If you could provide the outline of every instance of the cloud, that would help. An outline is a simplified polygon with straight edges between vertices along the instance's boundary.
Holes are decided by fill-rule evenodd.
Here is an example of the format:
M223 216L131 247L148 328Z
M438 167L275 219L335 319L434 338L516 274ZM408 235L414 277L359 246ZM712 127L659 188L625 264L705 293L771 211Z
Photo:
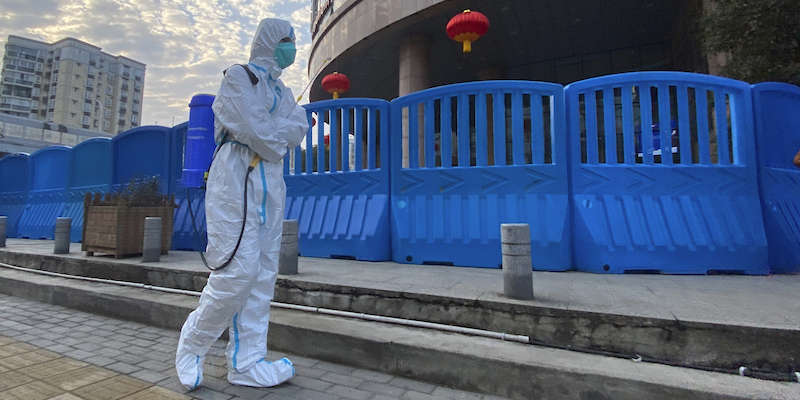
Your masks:
M174 117L176 123L188 120L188 104L194 94L203 93L215 94L222 78L222 71L233 64L248 62L251 39L260 20L267 17L275 17L289 20L295 28L298 51L295 63L284 71L281 78L297 97L309 81L306 73L307 59L310 49L309 27L310 7L308 0L230 0L226 1L186 0L4 0L0 5L0 46L4 46L8 35L16 35L51 43L69 36L101 47L104 52L114 55L122 55L146 64L142 117L142 124L169 125Z

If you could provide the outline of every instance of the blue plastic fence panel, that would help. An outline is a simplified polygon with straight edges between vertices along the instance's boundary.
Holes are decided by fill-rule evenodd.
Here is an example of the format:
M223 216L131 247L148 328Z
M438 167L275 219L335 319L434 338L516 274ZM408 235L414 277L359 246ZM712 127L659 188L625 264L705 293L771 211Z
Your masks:
M176 203L177 207L174 214L172 243L171 247L173 250L204 251L207 244L206 217L205 216L205 189L197 188L185 188L178 191L175 196Z
M71 223L70 242L82 242L83 217L84 211L83 205L85 192L102 193L108 193L111 187L112 171L112 140L107 138L92 138L76 145L70 150L69 159L69 165L70 175L68 181L66 204L63 215L72 219Z
M722 273L767 274L767 246L758 194L750 86L746 83L707 75L670 72L641 72L606 76L573 83L565 88L567 110L573 219L573 257L578 270L602 273L640 273L693 274ZM672 120L677 128L668 132L663 127L672 126ZM636 125L642 126L640 136L635 134Z
M62 217L66 204L66 195L69 172L69 154L70 148L65 146L48 146L31 154L28 164L28 177L29 187L25 209L19 221L19 237L34 239L54 239L56 219Z
M800 87L781 83L763 83L752 86L758 160L758 166L764 223L769 249L769 262L772 273L800 273L800 170L793 165L793 157L800 149Z
M530 225L533 270L561 271L572 269L568 212L567 149L564 121L563 87L556 84L525 81L496 81L458 84L425 90L395 99L392 103L392 259L401 263L430 264L499 268L502 263L500 229L502 223L526 223Z
M28 189L28 164L29 158L28 154L16 153L6 155L0 159L0 216L7 216L7 222L6 235L10 238L14 238L18 237L18 231L19 221L24 211L26 205Z
M310 126L304 144L289 152L284 161L284 172L287 188L285 218L299 220L299 236L300 254L306 256L381 261L389 260L391 256L389 212L389 144L390 104L384 100L352 98L314 102L305 106ZM317 124L311 128L312 118Z
M128 183L134 178L140 179L158 176L160 180L162 192L168 193L171 185L171 162L170 158L171 142L171 129L163 126L144 126L125 131L112 139L113 170L112 179L112 190L117 190L120 186Z
M182 180L184 160L188 129L188 122L184 122L171 128L170 133L170 145L168 167L169 173L167 179L169 183L167 193L176 195L180 192L184 191L185 186Z

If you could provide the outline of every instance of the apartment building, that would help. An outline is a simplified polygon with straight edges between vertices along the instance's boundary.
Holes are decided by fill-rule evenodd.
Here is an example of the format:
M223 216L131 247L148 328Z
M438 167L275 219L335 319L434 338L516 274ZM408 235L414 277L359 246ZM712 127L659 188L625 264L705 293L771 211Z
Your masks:
M2 69L2 96L0 100L0 113L26 117L71 127L75 127L116 134L140 125L146 65L123 56L115 56L101 51L101 48L73 38L65 38L53 43L47 43L17 36L10 35L6 43Z

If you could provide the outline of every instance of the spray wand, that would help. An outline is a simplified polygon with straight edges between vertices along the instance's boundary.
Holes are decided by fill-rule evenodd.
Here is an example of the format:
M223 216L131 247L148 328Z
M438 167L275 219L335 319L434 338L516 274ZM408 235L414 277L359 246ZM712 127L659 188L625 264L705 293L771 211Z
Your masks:
M310 80L310 81L303 91L297 98L296 104L297 103L299 103L303 97L303 96L310 86L314 81L321 71L324 66L331 58L329 57L325 59L324 59L318 69L315 73Z

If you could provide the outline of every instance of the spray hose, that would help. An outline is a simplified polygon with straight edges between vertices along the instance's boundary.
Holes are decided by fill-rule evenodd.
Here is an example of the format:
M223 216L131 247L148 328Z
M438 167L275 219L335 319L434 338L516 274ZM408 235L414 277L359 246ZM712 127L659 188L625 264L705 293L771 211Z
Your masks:
M230 264L235 256L241 243L246 224L247 214L247 190L250 173L254 170L255 166L261 161L261 156L255 155L251 161L245 174L243 196L243 213L241 229L239 235L236 245L227 260L218 267L214 267L210 266L204 255L202 247L201 245L198 251L203 263L209 270L214 271L222 270ZM192 208L192 202L189 193L189 189L187 189L187 204L192 222L192 226L199 243L200 241L200 236L197 230L195 218Z

